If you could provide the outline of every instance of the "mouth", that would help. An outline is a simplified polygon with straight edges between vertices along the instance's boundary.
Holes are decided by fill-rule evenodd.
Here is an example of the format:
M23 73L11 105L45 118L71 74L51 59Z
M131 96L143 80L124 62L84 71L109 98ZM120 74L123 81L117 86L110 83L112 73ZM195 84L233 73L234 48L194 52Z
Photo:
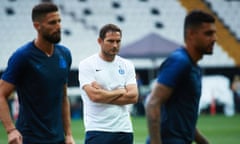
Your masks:
M216 43L211 43L210 48L213 49L215 44Z
M117 48L112 48L112 52L117 53L119 52L119 49Z
M61 35L61 31L56 31L58 32L54 32L53 35Z

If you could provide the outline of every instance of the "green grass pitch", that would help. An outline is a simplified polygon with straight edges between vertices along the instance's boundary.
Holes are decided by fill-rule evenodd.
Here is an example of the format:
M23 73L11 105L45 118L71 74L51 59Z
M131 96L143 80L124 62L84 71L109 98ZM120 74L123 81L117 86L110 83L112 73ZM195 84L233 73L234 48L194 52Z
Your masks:
M239 114L232 117L227 117L223 115L216 115L214 116L201 114L199 118L198 123L198 127L201 132L208 138L211 144L239 144L240 142L240 116ZM132 117L132 120L134 128L134 135L135 141L134 139L134 144L145 144L145 140L147 136L146 118L144 117ZM76 140L76 144L83 144L84 134L83 121L81 120L72 120L72 128L74 139ZM0 124L0 144L7 144L7 137L2 124Z

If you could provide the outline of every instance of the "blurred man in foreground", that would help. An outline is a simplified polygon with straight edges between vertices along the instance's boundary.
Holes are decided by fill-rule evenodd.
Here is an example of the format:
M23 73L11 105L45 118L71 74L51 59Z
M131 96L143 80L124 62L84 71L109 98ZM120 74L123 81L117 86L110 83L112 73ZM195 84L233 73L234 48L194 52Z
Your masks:
M191 144L193 140L198 144L208 144L207 140L199 131L196 127L198 116L198 109L201 92L201 71L197 63L205 54L213 54L213 47L216 40L216 28L214 23L215 21L214 17L203 11L198 10L194 10L187 15L185 19L184 29L185 47L179 49L172 53L163 63L160 68L156 83L147 101L146 110L148 123L149 135L148 144Z

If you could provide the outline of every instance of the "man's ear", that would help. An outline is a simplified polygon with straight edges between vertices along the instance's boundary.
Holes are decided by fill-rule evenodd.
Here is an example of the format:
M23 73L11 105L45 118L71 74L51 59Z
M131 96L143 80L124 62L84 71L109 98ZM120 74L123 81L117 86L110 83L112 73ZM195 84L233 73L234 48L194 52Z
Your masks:
M196 30L191 28L187 30L187 35L186 36L191 39L193 38L196 33Z
M103 39L99 38L97 40L100 45L103 41Z
M39 30L40 28L40 26L39 22L33 22L33 25L36 30Z

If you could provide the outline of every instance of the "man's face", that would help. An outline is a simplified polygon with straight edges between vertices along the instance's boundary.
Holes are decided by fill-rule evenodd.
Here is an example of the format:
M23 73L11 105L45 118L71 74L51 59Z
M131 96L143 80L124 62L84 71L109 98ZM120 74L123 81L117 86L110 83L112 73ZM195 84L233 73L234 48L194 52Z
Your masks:
M104 57L109 57L109 58L111 57L115 58L113 57L118 54L120 48L121 40L121 36L120 32L114 32L111 31L107 32L104 39L99 38L99 40L98 41L101 47L102 53Z
M203 23L200 27L195 30L195 34L193 36L194 38L192 39L194 43L195 48L202 54L212 54L213 52L213 47L215 42L217 38L216 33L216 27L214 23Z
M41 36L47 41L51 43L56 43L60 42L61 38L61 28L60 21L61 23L60 14L57 12L50 12L52 13L48 13L39 23L39 27L38 31Z

